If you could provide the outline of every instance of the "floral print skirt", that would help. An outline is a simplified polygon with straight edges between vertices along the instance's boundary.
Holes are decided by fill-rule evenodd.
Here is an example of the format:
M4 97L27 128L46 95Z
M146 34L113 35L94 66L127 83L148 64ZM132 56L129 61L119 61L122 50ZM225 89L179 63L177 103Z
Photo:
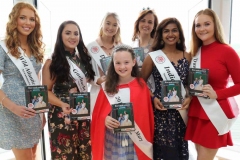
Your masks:
M90 121L89 119L83 120L71 119L68 117L70 116L63 113L61 108L56 106L51 106L48 116L48 120L49 130L50 140L51 154L52 160L91 160L91 150L90 129Z

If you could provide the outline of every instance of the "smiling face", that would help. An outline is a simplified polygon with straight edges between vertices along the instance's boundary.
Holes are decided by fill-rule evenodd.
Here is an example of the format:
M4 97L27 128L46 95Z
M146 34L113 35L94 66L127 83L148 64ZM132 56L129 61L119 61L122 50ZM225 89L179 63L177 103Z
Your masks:
M169 24L164 28L163 29L162 34L162 38L166 46L167 45L176 45L177 41L178 43L179 37L179 30L176 24L175 23L171 23Z
M17 25L18 35L21 36L27 36L34 30L35 26L35 16L34 11L28 8L22 8L19 13L19 15L17 21Z
M118 23L115 17L114 17L110 15L111 16L108 16L103 24L102 28L103 32L103 36L107 36L112 37L115 35L116 35L117 32L119 27L118 28Z
M154 15L152 13L148 13L147 15L142 18L139 22L138 28L141 35L142 34L148 34L150 35L154 27Z
M126 80L131 78L132 77L131 75L132 69L136 62L135 58L134 60L130 52L126 51L117 51L117 52L113 54L113 60L114 68L116 72L119 76L119 79L122 80Z
M71 52L73 52L75 48L78 44L80 39L80 36L78 27L74 24L67 24L64 28L62 32L62 39L64 46L65 50Z
M195 19L195 32L197 36L201 41L202 39L203 45L207 45L210 44L216 40L214 34L214 23L211 17L207 15L202 14L200 15L196 18Z

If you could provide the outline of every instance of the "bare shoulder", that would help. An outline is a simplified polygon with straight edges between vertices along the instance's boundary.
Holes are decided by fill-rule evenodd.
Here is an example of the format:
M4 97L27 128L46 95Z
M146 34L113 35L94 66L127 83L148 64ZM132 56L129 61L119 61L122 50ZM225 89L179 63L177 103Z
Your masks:
M146 64L152 64L153 62L151 56L148 54L144 60Z
M191 54L188 52L184 52L185 57L189 62L190 63L192 58Z
M51 59L47 59L44 64L43 67L44 68L48 68L50 65L52 61Z

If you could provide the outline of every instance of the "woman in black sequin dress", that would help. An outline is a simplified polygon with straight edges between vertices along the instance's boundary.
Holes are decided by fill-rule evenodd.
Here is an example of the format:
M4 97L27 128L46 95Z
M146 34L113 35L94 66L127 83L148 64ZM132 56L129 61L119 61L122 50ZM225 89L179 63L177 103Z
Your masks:
M161 83L162 79L161 75L155 65L150 56L148 56L144 61L142 69L142 76L146 81L150 74L153 74L156 89L152 94L152 99L155 110L154 111L155 124L154 141L154 160L188 160L189 156L188 149L188 142L184 140L186 126L178 110L174 109L170 109L166 110L163 106L160 101L161 97ZM190 54L185 52L185 41L181 25L176 18L167 18L162 21L157 27L156 36L153 44L152 51L163 50L161 51L165 54L172 64L177 72L184 86L188 85L187 84L187 80L189 68L190 58ZM187 109L191 99L186 97L182 105L182 109Z

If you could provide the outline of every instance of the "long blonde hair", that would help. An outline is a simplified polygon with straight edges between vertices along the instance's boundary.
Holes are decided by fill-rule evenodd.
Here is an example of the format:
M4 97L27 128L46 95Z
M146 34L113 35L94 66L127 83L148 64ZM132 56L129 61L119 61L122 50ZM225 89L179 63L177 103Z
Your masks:
M118 28L117 33L113 36L113 40L116 44L121 43L120 27L120 22L119 17L116 13L112 12L108 12L104 17L101 23L99 34L100 38L103 34L103 26L107 18L111 16L115 18L117 21Z
M13 7L11 12L9 15L9 20L7 24L6 30L6 34L5 39L6 46L11 54L15 57L18 58L20 57L20 53L18 48L20 45L20 43L18 39L17 20L20 14L21 9L26 8L27 8L33 11L35 15L35 27L33 31L28 35L27 40L29 46L32 53L36 58L38 62L42 62L43 60L44 49L44 45L42 41L42 34L41 30L40 19L36 10L31 4L23 2L19 2Z
M200 47L202 46L202 42L201 39L198 38L195 32L195 20L198 16L204 14L202 15L207 15L211 17L213 21L214 25L214 36L215 38L219 43L226 44L226 43L224 39L224 34L221 22L220 22L219 18L216 13L212 10L207 8L208 9L201 10L195 15L194 20L192 26L192 37L190 45L190 51L192 56L195 56L199 48Z

